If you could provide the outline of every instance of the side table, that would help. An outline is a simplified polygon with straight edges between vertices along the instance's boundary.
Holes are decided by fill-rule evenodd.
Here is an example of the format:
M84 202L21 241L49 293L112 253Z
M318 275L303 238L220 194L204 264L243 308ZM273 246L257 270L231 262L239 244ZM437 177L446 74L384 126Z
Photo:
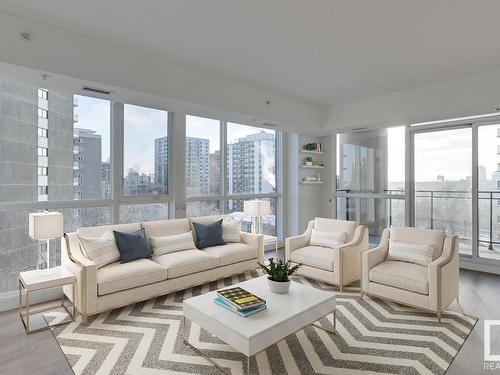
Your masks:
M32 310L30 303L30 293L38 291L61 287L65 285L72 284L73 292L73 297L75 294L75 285L76 281L73 274L63 267L59 266L53 268L20 272L19 277L19 313L27 334L47 329L52 326L56 326L62 324L67 323L67 318L56 324L49 324L48 322L40 327L30 330L30 320L34 315L60 308L64 308L71 320L74 321L76 313L74 302L71 303L71 313L65 305L65 294L61 290L61 304L57 306L53 306ZM22 289L26 290L25 304L23 304Z

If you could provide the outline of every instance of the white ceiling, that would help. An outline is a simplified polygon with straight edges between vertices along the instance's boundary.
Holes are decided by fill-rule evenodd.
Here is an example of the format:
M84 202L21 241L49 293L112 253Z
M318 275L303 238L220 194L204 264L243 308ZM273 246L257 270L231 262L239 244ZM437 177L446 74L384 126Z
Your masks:
M302 0L258 0L246 1L224 0L197 1L191 0L88 0L82 1L52 0L0 0L0 9L40 22L146 54L234 80L256 88L262 88L315 105L331 105L421 86L438 81L443 81L500 67L500 49L498 43L500 32L500 1L492 0Z

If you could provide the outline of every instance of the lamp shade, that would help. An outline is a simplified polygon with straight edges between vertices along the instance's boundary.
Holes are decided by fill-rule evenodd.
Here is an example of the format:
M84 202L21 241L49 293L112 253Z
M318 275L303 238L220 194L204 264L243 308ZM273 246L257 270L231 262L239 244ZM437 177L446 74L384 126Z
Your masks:
M251 200L247 201L244 201L244 213L252 217L259 217L263 216L270 215L271 213L270 201L264 200Z
M29 213L29 236L36 240L45 240L55 238L62 237L64 233L63 224L63 214L58 212L46 212L42 213Z

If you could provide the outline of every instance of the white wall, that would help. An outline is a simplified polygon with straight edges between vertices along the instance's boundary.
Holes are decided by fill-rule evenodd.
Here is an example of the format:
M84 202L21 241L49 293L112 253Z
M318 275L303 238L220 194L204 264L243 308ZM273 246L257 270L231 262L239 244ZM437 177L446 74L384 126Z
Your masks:
M40 80L39 72L50 73L45 86L51 88L60 88L54 85L69 85L72 91L79 90L82 83L98 82L98 86L111 86L123 102L130 98L136 104L148 105L181 112L256 125L266 121L277 122L283 130L300 132L307 128L309 132L319 131L322 113L318 107L296 101L274 93L260 90L219 77L201 72L190 70L182 66L152 58L126 49L22 18L5 12L0 12L0 61L36 70L30 76ZM11 66L0 65L0 77L8 75L12 80L12 75L16 73ZM28 42L20 40L19 33L25 30L32 32L32 40ZM270 105L266 105L266 100L270 100Z
M366 126L371 127L384 127L407 124L417 122L450 118L493 112L496 107L500 107L500 69L483 74L466 77L452 81L444 82L404 91L387 94L338 105L333 105L328 108L323 126L324 130L347 130L354 127Z

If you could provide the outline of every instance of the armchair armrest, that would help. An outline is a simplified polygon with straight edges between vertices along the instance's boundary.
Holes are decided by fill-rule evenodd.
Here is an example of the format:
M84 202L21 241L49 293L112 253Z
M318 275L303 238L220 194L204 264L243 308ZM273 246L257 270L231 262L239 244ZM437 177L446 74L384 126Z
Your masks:
M258 234L253 234L246 232L240 232L240 235L243 243L258 249L258 260L261 262L265 261L264 260L264 237L262 234L256 235Z
M97 302L97 268L96 264L84 256L81 250L79 240L76 233L65 233L61 240L62 250L62 265L75 275L76 281L76 296L70 296L71 293L69 288L65 288L65 293L76 305L81 314L85 316L90 312L91 313L96 310Z
M288 237L285 240L285 259L290 261L291 254L293 251L306 246L309 244L313 226L314 221L310 221L304 233L300 235Z
M449 236L448 234L445 238L441 256L428 265L428 270L430 309L438 312L447 307L454 299L458 297L459 281L459 241L457 236Z
M341 287L352 282L360 278L361 268L361 255L363 251L367 250L369 246L368 229L363 225L358 225L356 228L351 241L339 246L335 254L334 268L335 270L336 280Z
M362 252L361 257L361 275L361 287L362 291L366 291L368 289L369 277L369 273L370 269L386 260L388 249L389 242L390 230L386 228L382 231L380 242L378 246L374 248Z

